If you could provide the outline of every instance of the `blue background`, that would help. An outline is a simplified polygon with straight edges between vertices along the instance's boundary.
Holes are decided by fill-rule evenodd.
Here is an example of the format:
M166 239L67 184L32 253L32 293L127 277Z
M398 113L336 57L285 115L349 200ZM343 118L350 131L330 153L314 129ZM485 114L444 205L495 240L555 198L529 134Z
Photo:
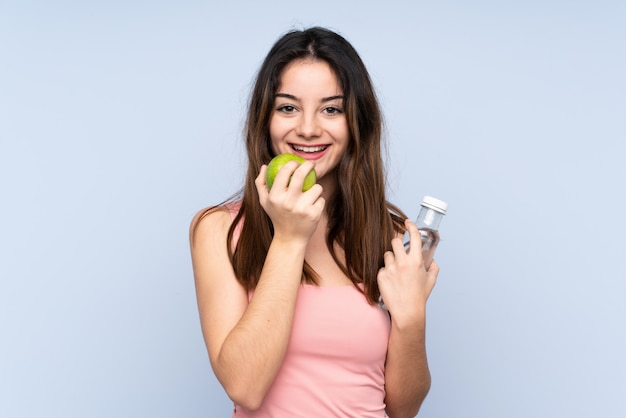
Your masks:
M419 416L423 418L626 417L626 312L625 195L626 117L626 3L619 1L364 1L287 3L242 1L1 1L0 15L0 417L230 417L232 406L212 374L200 332L188 246L188 225L196 210L223 200L242 185L244 164L240 137L250 85L263 58L276 39L288 29L322 25L339 31L357 48L370 71L386 116L387 157L391 200L415 217L421 198L428 193L450 202L437 258L442 270L429 304L427 345L434 384Z

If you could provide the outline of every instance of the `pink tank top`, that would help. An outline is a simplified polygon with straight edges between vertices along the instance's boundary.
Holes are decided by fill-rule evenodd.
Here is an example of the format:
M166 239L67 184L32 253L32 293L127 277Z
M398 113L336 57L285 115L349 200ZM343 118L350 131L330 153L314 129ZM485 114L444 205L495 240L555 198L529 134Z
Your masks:
M369 304L364 295L352 286L319 286L304 284L300 287L295 309L293 328L285 359L260 409L251 412L235 404L233 416L239 418L281 417L297 418L338 417L381 418L385 417L384 367L390 330L390 320L388 314L378 306ZM239 206L229 206L233 217Z

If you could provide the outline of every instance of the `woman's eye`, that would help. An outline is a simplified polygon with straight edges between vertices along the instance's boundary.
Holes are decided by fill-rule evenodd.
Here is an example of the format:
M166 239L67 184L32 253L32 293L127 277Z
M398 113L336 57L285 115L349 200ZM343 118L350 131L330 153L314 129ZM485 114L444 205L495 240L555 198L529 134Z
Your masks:
M290 105L282 105L277 108L278 111L286 113L291 113L295 111L295 107Z
M326 113L330 115L334 115L342 113L342 110L338 108L334 107L328 107L324 109L325 113Z

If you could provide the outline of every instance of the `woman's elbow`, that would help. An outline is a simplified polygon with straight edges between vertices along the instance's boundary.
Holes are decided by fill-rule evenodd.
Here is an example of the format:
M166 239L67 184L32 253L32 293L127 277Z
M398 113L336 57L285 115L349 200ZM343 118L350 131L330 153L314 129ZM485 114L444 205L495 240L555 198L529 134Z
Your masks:
M387 413L390 418L413 418L417 416L428 393L430 388L430 382L428 381L415 393L409 397L405 397L404 399L386 399L387 407Z
M259 409L263 402L266 393L257 387L246 385L236 384L234 385L223 385L227 395L235 404L249 411L254 411Z

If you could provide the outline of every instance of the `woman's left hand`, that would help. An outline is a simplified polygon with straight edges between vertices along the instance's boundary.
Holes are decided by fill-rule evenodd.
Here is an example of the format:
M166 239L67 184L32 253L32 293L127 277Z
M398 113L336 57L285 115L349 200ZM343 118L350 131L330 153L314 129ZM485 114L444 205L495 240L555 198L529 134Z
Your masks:
M434 260L427 271L423 262L421 236L415 223L407 219L405 225L408 231L411 244L407 253L402 242L402 234L391 240L392 251L387 251L384 255L384 267L379 270L377 278L381 296L393 319L423 317L427 300L435 284L439 269Z

